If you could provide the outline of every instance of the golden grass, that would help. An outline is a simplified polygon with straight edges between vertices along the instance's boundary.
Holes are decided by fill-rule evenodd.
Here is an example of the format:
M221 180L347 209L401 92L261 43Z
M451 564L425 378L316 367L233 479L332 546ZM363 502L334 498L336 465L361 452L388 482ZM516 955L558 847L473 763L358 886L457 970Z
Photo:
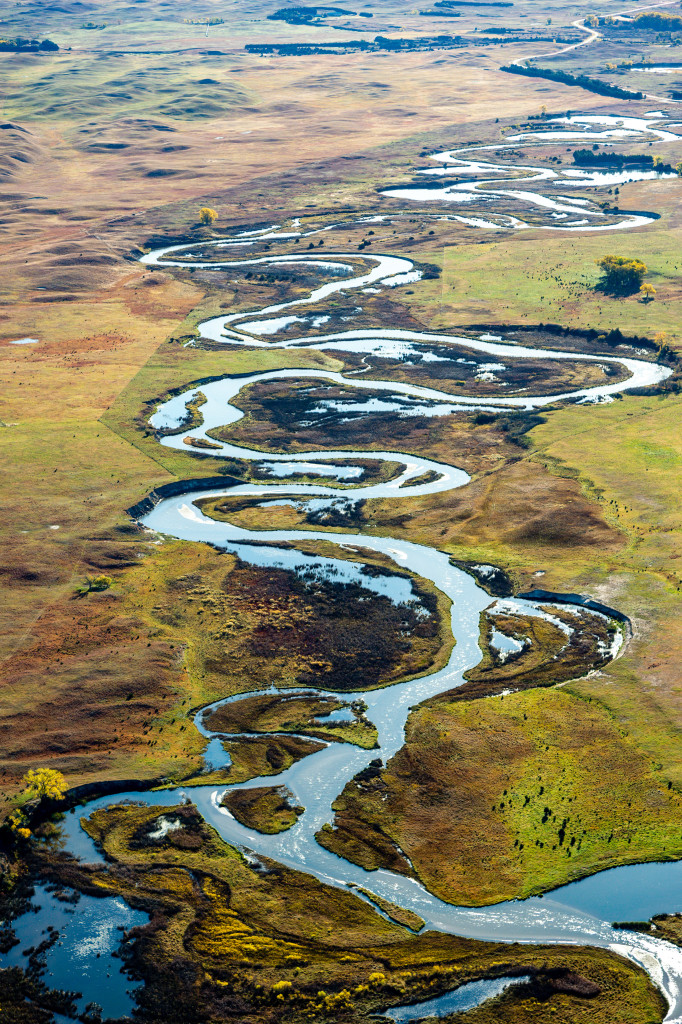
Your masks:
M406 728L406 746L390 761L376 786L371 782L349 783L334 805L341 832L338 839L328 834L324 844L357 861L363 844L377 850L377 831L399 846L428 890L456 905L478 905L531 895L614 865L652 859L673 859L682 855L682 797L597 701L586 701L562 689L544 689L451 703L437 699L412 712ZM395 861L392 869L405 870Z

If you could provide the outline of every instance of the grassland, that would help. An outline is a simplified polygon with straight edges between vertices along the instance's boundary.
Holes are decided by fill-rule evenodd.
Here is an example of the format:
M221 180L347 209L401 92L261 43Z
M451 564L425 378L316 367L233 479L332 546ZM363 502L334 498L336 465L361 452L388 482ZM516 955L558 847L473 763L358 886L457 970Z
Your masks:
M97 770L104 777L181 778L200 769L203 741L188 719L190 710L224 696L269 685L274 680L280 687L327 677L328 685L361 690L372 682L371 657L383 681L420 671L444 658L451 642L434 597L431 620L413 623L414 644L407 650L403 619L385 597L362 604L362 618L344 590L328 582L317 596L288 571L259 569L205 546L169 541L155 543L137 529L130 527L91 538L89 564L110 572L114 583L110 590L77 598L72 588L43 618L42 643L27 646L12 661L15 689L4 715L5 770L11 779L40 757L78 780ZM266 758L267 751L282 746L282 739L260 742L234 740L228 745L234 761L229 778L249 778L261 764L268 775L287 756ZM313 732L372 746L376 732L359 721L346 729L330 730L321 724ZM52 665L51 689L41 697L37 682L46 660ZM375 632L381 623L383 655L378 659ZM22 701L33 695L31 716L22 716ZM292 740L293 747L309 752L319 747ZM110 656L106 666L98 662L103 650ZM56 702L67 714L54 718ZM356 604L366 592L357 587Z
M680 596L682 580L676 566L680 551L680 526L674 493L680 450L677 422L679 398L630 399L613 407L595 408L577 430L573 443L554 434L558 426L543 425L538 432L539 455L550 459L557 472L574 471L606 519L618 527L626 541L617 560L603 560L595 574L595 592L612 595L634 621L635 635L625 657L612 664L602 678L585 680L573 685L577 693L600 700L616 716L622 727L679 786L681 780L677 750L680 725L678 679ZM591 440L599 436L601 457L597 459L590 450Z
M7 31L42 31L59 39L59 54L3 57L0 167L6 211L0 231L0 353L3 377L4 556L2 775L5 796L13 796L25 769L48 764L65 772L68 784L126 778L236 782L277 772L320 747L314 739L260 735L226 741L231 769L201 775L203 744L188 716L207 702L277 680L299 684L313 670L307 639L320 620L300 596L209 548L151 537L132 528L124 510L162 482L247 469L197 452L162 449L145 424L156 402L205 378L281 366L342 367L323 353L184 348L200 319L281 298L281 286L207 274L143 269L131 259L141 246L167 236L200 238L196 211L206 202L219 212L216 233L301 216L305 227L359 214L405 212L404 204L377 198L377 188L406 182L424 162L417 154L467 143L498 143L543 102L555 111L622 109L577 89L513 79L496 68L528 48L518 44L416 54L257 58L241 48L273 32L260 6L209 30L180 21L217 13L209 1L171 17L155 2L122 8L107 0L87 15L107 28L89 31L68 4L0 5ZM549 408L542 423L475 422L469 416L415 429L392 444L459 464L473 474L470 485L450 494L367 503L356 528L430 544L463 559L503 565L516 587L586 591L631 615L635 634L616 663L561 686L478 700L443 699L412 711L407 745L386 770L344 790L337 812L357 851L368 835L349 832L352 821L376 823L371 859L400 869L404 850L425 882L446 897L474 903L521 895L615 863L680 854L679 663L682 652L679 557L679 398L627 397L609 406ZM217 1019L359 1021L389 1005L436 994L472 978L531 968L535 983L465 1016L467 1020L649 1024L664 1016L662 1001L641 971L604 951L482 944L432 933L416 936L377 915L365 901L268 862L256 872L188 810L182 830L157 847L147 839L161 810L131 808L100 814L89 826L114 860L94 871L65 862L42 865L83 889L121 894L154 914L133 955L145 978L142 1020L187 1020L209 1007ZM439 329L548 321L680 341L678 180L622 186L620 208L659 211L663 219L631 233L576 236L536 230L481 238L476 229L439 220L439 208L376 227L371 250L407 254L442 267L442 277L366 300L359 323ZM594 292L596 258L609 251L644 258L657 291L653 304ZM540 30L537 14L518 2L511 13L470 11L441 30L470 32L491 25ZM441 634L391 666L392 679L441 664L449 649ZM420 33L431 20L389 5L372 19L371 32ZM590 1000L553 988L546 967L587 977L601 990ZM283 39L316 41L333 30L276 24ZM84 576L111 574L110 590L75 597ZM364 226L333 236L355 250L370 239ZM275 624L290 626L291 642L275 654ZM440 830L428 849L413 824ZM26 1014L0 986L2 1008ZM570 11L554 0L542 13L563 17ZM654 151L675 163L674 145L657 144ZM35 346L9 345L25 335L39 339ZM266 632L266 653L248 645Z
M574 328L589 327L606 332L619 327L624 334L649 336L664 332L675 345L682 342L679 325L682 311L681 264L677 239L678 216L676 209L681 184L669 181L653 182L650 189L629 185L621 186L620 208L671 210L654 226L612 236L599 233L569 238L543 233L541 248L536 236L485 243L472 249L447 249L443 256L442 291L433 300L439 304L439 323L493 323L536 324L540 320ZM608 251L620 255L637 255L644 259L649 271L647 279L656 289L656 301L646 305L637 294L626 299L612 299L595 289L601 273L594 262ZM505 274L497 272L505 266Z
M392 855L390 868L416 875L432 892L455 904L478 905L543 892L571 879L624 862L676 858L681 855L682 800L663 771L658 771L597 702L587 702L562 688L502 695L481 700L449 702L437 699L412 713L406 728L406 744L381 773L349 783L334 805L336 831L322 835L323 845L366 866L388 865L380 843L382 835L405 856Z

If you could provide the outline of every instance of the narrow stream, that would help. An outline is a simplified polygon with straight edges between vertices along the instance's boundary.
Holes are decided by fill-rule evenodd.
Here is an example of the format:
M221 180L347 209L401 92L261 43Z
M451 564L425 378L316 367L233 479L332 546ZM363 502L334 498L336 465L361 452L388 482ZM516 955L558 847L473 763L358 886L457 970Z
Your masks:
M587 170L574 166L540 167L523 164L495 164L470 155L493 150L496 154L523 145L537 148L547 143L568 142L585 142L610 144L678 140L680 135L656 125L664 115L657 111L643 117L612 115L576 115L549 119L540 123L536 129L507 136L502 144L468 147L432 154L430 159L442 166L420 170L419 175L436 176L448 175L466 179L440 188L411 186L386 190L383 195L421 203L464 204L482 204L491 213L500 200L512 199L519 203L548 211L552 223L531 225L519 218L507 216L498 222L477 225L466 217L457 217L464 223L495 228L505 227L519 230L530 226L543 229L589 232L633 228L650 222L652 217L642 214L623 215L614 223L612 213L608 214L591 201L563 196L554 191L549 195L524 187L528 184L542 182L551 189L595 188L654 178L675 177L675 174L629 168L619 171ZM502 187L512 179L523 188L510 189ZM479 174L494 174L491 178L480 179Z
M309 873L334 886L356 884L417 913L432 928L480 939L546 943L567 942L601 946L620 952L644 967L669 1000L668 1022L682 1021L682 950L651 936L611 928L614 920L640 920L661 912L682 911L682 862L643 864L616 868L557 889L547 896L477 908L455 907L432 896L418 882L382 869L370 873L320 847L313 836L333 815L331 804L349 780L379 754L385 763L403 745L405 723L411 707L462 682L462 672L479 662L479 615L492 601L470 576L453 566L445 553L415 543L364 534L307 530L250 530L206 517L196 503L229 495L307 495L323 501L411 496L450 490L467 484L469 476L457 467L394 451L310 451L294 454L271 454L215 440L209 432L238 421L244 414L233 404L242 388L257 381L310 378L386 394L397 415L447 415L465 407L534 409L558 400L601 401L628 388L655 385L671 372L657 363L618 354L590 355L529 347L489 337L474 338L381 328L328 334L306 333L306 338L266 341L294 322L316 329L325 322L324 301L335 293L390 287L415 280L421 275L409 258L361 254L374 265L359 275L348 262L359 253L271 255L217 262L201 255L209 248L245 247L265 239L301 237L296 221L290 229L262 228L208 245L164 247L141 258L146 265L242 268L258 264L314 267L338 275L305 298L211 319L199 325L200 338L253 347L309 347L397 357L409 345L432 342L462 346L496 358L568 360L619 364L629 374L625 380L548 396L480 397L448 394L432 388L308 369L273 370L192 387L161 405L151 418L152 427L180 432L159 437L160 444L186 451L185 438L199 438L217 445L210 455L254 460L273 466L282 482L214 489L162 499L139 521L150 530L184 540L209 543L254 564L308 571L358 572L356 563L304 554L294 548L262 546L322 539L352 550L363 548L388 556L398 567L429 579L452 600L451 623L456 643L447 665L439 671L383 689L341 694L344 700L362 699L378 732L380 751L366 751L346 743L331 743L274 777L256 778L238 788L286 784L306 811L289 831L269 836L244 828L220 803L227 786L207 785L142 794L133 791L116 798L170 806L190 795L207 821L231 844ZM592 219L604 215L585 200L551 198L525 190L500 192L498 177L494 191L488 179L436 190L394 190L386 194L414 200L479 201L482 193L519 197L555 215ZM646 119L606 116L570 118L570 128L538 132L539 138L601 139L678 138ZM421 1008L397 1008L387 1014L398 1022L429 1013L438 1015L480 1003L514 978L469 985ZM338 481L349 481L348 467L334 467L335 461L369 458L400 463L402 472L388 483L341 487ZM452 152L438 157L460 175L514 170L528 180L551 183L558 175L523 166L505 168ZM112 802L111 796L92 801L67 817L64 828L70 851L89 860L101 857L80 825L80 817ZM337 479L328 485L286 484L286 476L304 470ZM188 403L199 389L205 397L199 426L184 428ZM205 713L196 724L210 743L210 760L221 751L220 737L207 730ZM577 181L560 178L560 187L600 185L597 174ZM632 216L603 228L628 228L648 219ZM579 226L568 221L546 226L570 230ZM436 478L427 483L412 483L430 470ZM320 306L320 315L310 319L312 305ZM505 144L529 139L527 133Z

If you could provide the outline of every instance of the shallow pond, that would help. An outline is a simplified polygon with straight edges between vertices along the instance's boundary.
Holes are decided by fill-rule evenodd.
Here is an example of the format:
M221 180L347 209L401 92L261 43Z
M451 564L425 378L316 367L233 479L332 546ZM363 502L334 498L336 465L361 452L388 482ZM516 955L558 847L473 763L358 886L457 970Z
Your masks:
M430 1017L440 1018L455 1013L461 1013L474 1008L501 994L512 985L529 981L529 976L519 976L480 981L464 984L454 991L419 1003L391 1008L382 1012L383 1016L399 1024L415 1021Z
M81 1013L87 1004L94 1002L102 1006L103 1016L114 1018L130 1015L135 1005L131 994L141 983L130 979L124 971L122 959L112 956L119 948L125 930L148 923L148 914L131 909L121 898L97 898L80 894L76 902L69 902L42 886L36 886L33 904L39 908L37 912L28 912L13 922L13 929L20 942L10 952L0 957L1 966L27 966L26 950L37 946L48 938L48 928L57 929L59 937L42 956L45 966L42 979L48 987L80 992L81 996L76 1002Z

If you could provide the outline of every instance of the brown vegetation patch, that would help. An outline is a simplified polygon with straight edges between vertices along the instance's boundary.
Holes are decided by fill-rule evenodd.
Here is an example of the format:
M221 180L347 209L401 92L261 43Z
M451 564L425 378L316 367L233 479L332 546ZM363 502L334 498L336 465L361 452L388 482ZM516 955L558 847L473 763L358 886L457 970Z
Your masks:
M222 440L229 439L238 444L249 444L267 451L301 451L313 448L390 448L409 451L430 441L432 432L442 430L442 424L433 425L433 420L416 416L402 418L394 412L368 414L360 412L353 416L352 407L374 399L390 399L391 395L322 382L286 380L257 383L242 391L233 404L245 410L247 416L239 423L212 431L213 435ZM407 409L415 403L399 397L395 400ZM350 411L336 412L336 402L350 407ZM331 405L322 412L313 411L327 403Z
M237 820L247 827L269 835L288 830L296 823L298 817L305 809L297 804L290 790L284 786L278 786L226 791L221 804L227 808Z
M183 850L199 850L213 835L194 805L184 804L174 808L170 814L161 814L155 818L146 819L131 835L129 843L131 850L145 850L172 847Z
M3 771L15 778L29 767L46 762L69 775L107 774L119 751L140 753L149 744L148 725L163 713L171 696L180 653L168 639L151 634L147 623L127 607L119 589L77 599L72 591L51 605L41 616L39 631L4 666L5 680L12 679L0 724ZM82 569L115 571L136 564L139 542L126 543L112 539L92 542ZM51 586L61 570L19 562L5 567L13 586Z
M242 561L225 581L221 590L207 589L203 581L189 577L177 581L176 588L186 590L206 624L213 623L212 640L206 654L206 668L233 677L250 664L257 678L277 679L282 684L316 685L321 688L347 691L367 689L428 668L442 645L441 620L434 597L424 589L412 584L418 605L395 604L387 597L370 591L358 583L338 583L319 577L309 581L288 570L260 569ZM245 616L251 623L247 637L236 627ZM219 622L229 612L231 623Z
M557 565L565 574L567 561L620 551L624 545L624 537L606 521L600 509L586 497L575 478L551 476L542 465L528 458L507 461L498 471L481 474L465 487L441 494L430 495L411 503L410 512L403 503L394 499L373 501L368 511L373 526L392 533L396 531L463 551L469 556L493 555L495 561L521 557L526 565ZM466 466L458 451L457 462ZM532 585L530 574L523 581Z
M515 358L511 349L509 355L490 356L462 346L431 343L427 345L416 345L418 353L403 362L373 354L367 357L357 354L339 352L349 368L360 369L369 364L371 368L362 374L364 379L393 380L439 389L447 393L481 397L502 396L509 397L526 391L534 395L556 395L587 387L600 386L627 378L628 371L614 364L605 364L575 360L523 359ZM438 356L437 360L424 359L430 355ZM496 369L487 370L490 364Z
M652 918L651 923L654 931L662 937L678 946L682 946L682 914L679 913L675 914L666 914L658 915Z

